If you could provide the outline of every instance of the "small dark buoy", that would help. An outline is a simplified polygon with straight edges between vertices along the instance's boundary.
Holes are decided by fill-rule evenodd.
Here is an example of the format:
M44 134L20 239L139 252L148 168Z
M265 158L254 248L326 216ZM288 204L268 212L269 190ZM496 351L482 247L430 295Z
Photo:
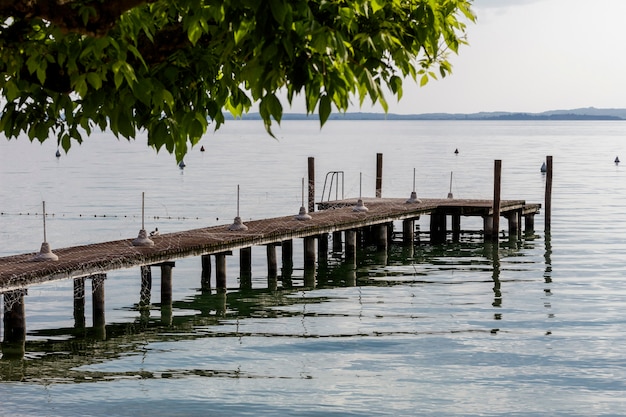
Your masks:
M204 146L201 146L200 151L202 152L206 151L205 150Z
M61 155L60 151L58 148L56 152L56 156L58 159Z
M619 158L617 155L614 161L616 163L614 164L619 164L620 162Z
M541 167L541 172L543 173L547 172L547 166L545 162L544 161Z
M185 168L186 164L184 163L185 162L181 160L179 164L178 165L180 169L181 167L181 169Z
M457 154L459 153L458 149L459 148L455 149L454 153Z

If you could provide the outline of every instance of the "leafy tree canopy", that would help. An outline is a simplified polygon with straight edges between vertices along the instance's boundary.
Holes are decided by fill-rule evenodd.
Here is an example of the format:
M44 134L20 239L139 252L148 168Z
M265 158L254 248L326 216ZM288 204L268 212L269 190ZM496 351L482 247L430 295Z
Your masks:
M52 135L67 152L73 141L79 142L95 128L111 130L117 137L134 138L137 131L146 130L149 144L158 150L164 147L180 161L188 149L199 141L211 121L216 129L224 122L224 110L240 116L256 102L269 133L272 121L280 122L284 108L276 93L285 92L289 104L298 94L304 97L308 114L318 112L322 126L333 109L345 111L354 97L361 103L367 98L387 109L383 88L401 99L403 80L410 77L423 86L431 78L443 77L451 71L448 52L456 53L465 40L466 23L476 20L469 0L66 0L0 0L0 129L9 139L24 133L32 140L46 141Z

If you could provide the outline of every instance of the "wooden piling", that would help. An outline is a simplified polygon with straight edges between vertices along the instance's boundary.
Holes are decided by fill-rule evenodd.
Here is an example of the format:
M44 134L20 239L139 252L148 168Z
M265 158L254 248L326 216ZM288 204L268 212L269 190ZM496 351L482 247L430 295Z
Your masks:
M315 237L304 237L304 268L315 266L316 260Z
M553 156L547 156L546 165L547 168L546 173L545 200L545 214L544 218L545 222L544 231L548 234L551 230L551 207L552 191L553 169Z
M85 327L85 277L80 277L73 280L73 307L74 324L75 328L79 329Z
M492 240L496 243L499 239L499 222L500 218L501 196L501 174L502 160L494 160L494 188L493 207L493 211L492 228L493 232L491 236Z
M252 289L252 247L247 247L245 248L241 248L239 252L240 274L240 289Z
M374 227L375 237L376 246L378 251L388 251L388 228L387 224L381 224Z
M164 262L160 264L161 276L161 307L166 306L171 306L172 302L172 270L175 266L175 262Z
M332 248L333 252L342 252L343 245L342 238L342 232L340 231L336 231L332 233Z
M382 198L382 184L383 164L383 154L381 153L377 153L376 172L376 198Z
M415 219L408 219L403 221L403 232L402 236L404 245L411 245L414 243L415 235Z
M268 278L276 278L278 269L277 267L276 244L267 244L266 247L267 262Z
M520 211L515 211L507 215L508 225L509 238L515 238L520 235L521 229L520 221L521 219L521 215Z
M211 289L211 255L206 254L201 256L202 273L201 274L201 291L210 293Z
M103 329L105 325L105 284L106 274L97 274L91 276L92 286L92 315L93 327L97 329Z
M318 257L320 261L320 263L325 262L326 262L328 258L329 244L329 235L328 233L324 233L317 236L318 250Z
M309 157L308 160L308 212L312 214L315 210L315 163L313 157Z
M430 238L431 244L438 244L445 243L446 239L447 229L447 219L445 214L441 213L432 213L430 217Z
M524 229L526 234L530 234L534 233L534 214L529 214L524 216L524 222L525 224Z
M356 256L357 238L357 234L355 230L345 230L345 252L346 262L351 262L356 263Z
M452 226L453 242L458 242L460 241L461 229L461 216L458 214L454 214L450 217L452 217Z
M25 353L26 325L25 304L24 297L27 293L26 288L5 293L3 297L4 305L3 323L4 327L4 337L2 343L2 355L3 359L22 359Z
M227 286L226 279L226 253L219 253L215 255L216 273L216 288L218 291L222 290L226 290Z
M281 242L281 250L282 268L281 273L282 283L283 287L288 288L292 286L293 262L293 240L287 240Z

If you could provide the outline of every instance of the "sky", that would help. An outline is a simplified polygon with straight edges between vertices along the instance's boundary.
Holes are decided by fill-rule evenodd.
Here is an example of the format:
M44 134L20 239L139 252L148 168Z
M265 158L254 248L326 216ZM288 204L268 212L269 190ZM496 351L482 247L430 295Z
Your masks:
M626 0L475 0L473 9L477 16L477 22L468 24L467 32L469 45L461 48L458 55L451 56L453 75L431 82L421 89L410 80L405 81L404 96L398 104L395 98L389 98L389 113L410 114L438 112L455 113L471 113L485 111L535 112L586 107L607 108L626 108ZM351 111L383 111L379 106L374 108L366 101L362 108L355 106Z

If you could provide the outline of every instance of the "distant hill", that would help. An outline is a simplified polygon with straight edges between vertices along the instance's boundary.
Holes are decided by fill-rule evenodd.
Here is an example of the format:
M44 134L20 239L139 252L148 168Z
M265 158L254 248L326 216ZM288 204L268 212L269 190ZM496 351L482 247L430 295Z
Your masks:
M592 107L567 110L554 110L538 113L510 112L500 112L458 113L444 113L404 114L392 114L360 112L334 113L330 115L329 120L478 120L495 120L565 120L626 120L626 109L600 109ZM319 116L294 113L287 113L283 115L283 120L317 120ZM261 116L257 113L250 113L243 116L243 120L258 120Z

